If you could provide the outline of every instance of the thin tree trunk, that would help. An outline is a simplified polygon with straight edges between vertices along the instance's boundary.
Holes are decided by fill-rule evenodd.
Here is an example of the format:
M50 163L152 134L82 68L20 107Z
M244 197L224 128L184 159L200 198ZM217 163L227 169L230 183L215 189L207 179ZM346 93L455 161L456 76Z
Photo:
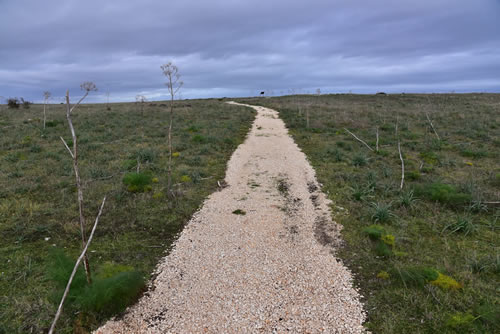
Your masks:
M81 180L78 165L78 156L77 139L75 131L73 125L71 117L71 110L69 98L69 90L66 93L66 98L67 110L66 114L69 127L71 132L73 143L73 167L75 175L77 190L79 209L79 217L80 227L82 242L82 248L85 248L86 244L84 211L83 194ZM92 282L91 277L91 273L88 258L86 254L84 254L84 264L86 275L87 281L89 284Z
M92 230L88 241L83 250L81 254L77 260L74 267L67 284L63 295L57 311L54 319L49 331L49 334L53 333L57 322L61 314L64 302L69 292L70 287L76 273L79 265L86 255L87 250L89 245L92 240L94 233L98 224L99 219L102 213L103 209L106 200L106 196L104 198L97 216Z

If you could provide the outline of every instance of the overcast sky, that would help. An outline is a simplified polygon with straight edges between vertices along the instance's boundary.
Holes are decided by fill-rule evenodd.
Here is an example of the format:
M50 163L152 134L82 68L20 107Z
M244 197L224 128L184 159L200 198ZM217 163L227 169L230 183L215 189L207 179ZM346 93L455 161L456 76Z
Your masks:
M392 92L500 92L500 0L264 0L156 0L107 0L0 0L0 97L22 97L41 102L44 89L52 92L54 102L59 102L68 88L74 97L81 95L79 84L83 81L94 81L99 89L88 101L105 101L108 90L112 101L133 101L138 93L151 100L165 99L167 93L160 65L170 60L177 64L184 83L180 98L249 96L265 90L267 94L279 95L291 92L314 92L318 87L324 93L349 92L357 93Z

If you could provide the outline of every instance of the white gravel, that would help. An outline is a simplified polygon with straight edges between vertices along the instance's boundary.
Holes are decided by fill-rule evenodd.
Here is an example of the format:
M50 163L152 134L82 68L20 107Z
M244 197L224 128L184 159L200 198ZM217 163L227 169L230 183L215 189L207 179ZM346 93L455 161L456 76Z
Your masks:
M365 316L358 292L352 287L352 275L334 256L334 248L338 240L340 227L331 220L328 201L320 190L313 170L303 154L288 134L284 124L276 111L261 107L253 107L258 113L248 138L235 152L229 162L226 177L228 187L210 196L184 229L171 252L158 265L156 278L151 284L151 288L137 304L129 308L123 317L109 321L94 333L356 333L365 332L362 326ZM245 215L232 214L237 209L245 211Z

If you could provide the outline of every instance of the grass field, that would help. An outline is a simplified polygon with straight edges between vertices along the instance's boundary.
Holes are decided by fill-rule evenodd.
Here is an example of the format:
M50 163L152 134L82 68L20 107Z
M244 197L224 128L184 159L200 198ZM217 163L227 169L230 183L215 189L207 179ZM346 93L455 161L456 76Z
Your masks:
M338 254L355 275L355 282L363 295L369 317L365 326L375 333L500 333L500 239L499 235L500 193L500 94L381 95L308 95L273 98L239 99L243 102L271 107L279 111L296 142L306 154L317 172L317 177L331 200L335 220L342 225L345 244ZM400 191L401 163L398 148L399 139L405 166L405 184ZM373 152L344 129L349 130L372 147ZM379 149L376 153L377 126L379 134ZM438 135L432 129L426 115L427 113Z
M109 196L89 253L91 267L102 282L116 286L116 281L104 280L118 272L134 272L135 287L141 289L160 257L164 255L184 225L209 194L217 189L217 181L224 178L226 164L233 151L244 139L255 114L247 108L227 105L217 100L176 101L174 121L173 156L173 180L176 197L170 200L166 195L168 146L167 148L167 107L159 102L146 104L142 113L136 104L111 104L111 110L106 110L105 105L82 105L75 112L73 120L79 140L80 168L84 185L85 212L90 229L103 196ZM34 105L29 109L7 109L2 105L0 117L0 333L36 333L47 332L56 310L61 287L55 278L59 267L66 260L52 250L60 250L73 262L79 254L81 245L78 221L78 204L71 158L58 136L62 136L68 141L71 137L65 118L64 105L51 105L48 111L47 129L42 130L42 106ZM83 333L104 321L102 313L85 310L85 300L80 300L80 308L68 303L57 327L59 333ZM141 178L130 173L137 171L138 161Z

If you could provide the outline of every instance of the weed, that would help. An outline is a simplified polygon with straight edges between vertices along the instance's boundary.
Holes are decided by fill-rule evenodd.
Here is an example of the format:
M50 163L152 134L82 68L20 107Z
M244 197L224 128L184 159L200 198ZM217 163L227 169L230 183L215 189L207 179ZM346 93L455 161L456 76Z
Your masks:
M231 213L238 215L246 215L246 212L245 211L240 209L237 209L235 210Z
M458 312L451 316L450 317L446 322L447 326L451 327L455 329L459 329L463 330L467 328L471 329L470 328L470 326L477 318L473 315L469 313L462 313Z
M388 280L390 278L390 274L388 272L384 271L380 271L376 276L376 277L384 280Z

